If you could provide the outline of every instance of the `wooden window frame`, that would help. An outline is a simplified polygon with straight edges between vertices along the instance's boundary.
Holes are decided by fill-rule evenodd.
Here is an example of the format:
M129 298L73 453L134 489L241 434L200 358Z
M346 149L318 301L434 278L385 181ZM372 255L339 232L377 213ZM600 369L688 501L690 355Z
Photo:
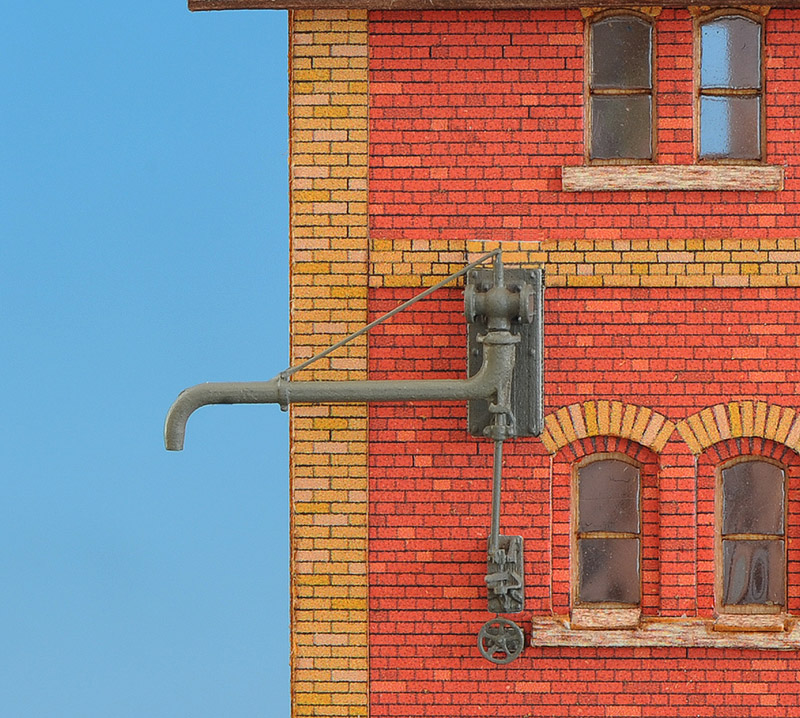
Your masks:
M644 589L642 577L643 563L643 485L641 464L625 454L614 452L599 452L588 455L574 464L572 472L570 547L572 557L570 574L571 590L571 627L577 629L611 629L634 628L639 624ZM639 485L638 498L638 533L616 532L579 532L579 471L589 464L603 460L617 460L635 468L638 474ZM580 574L580 563L578 543L580 538L636 538L639 542L638 570L639 582L639 602L635 604L609 601L601 602L581 602L579 598Z
M743 620L739 622L743 628L747 630L747 617L752 617L753 626L750 630L758 630L762 623L765 631L768 624L758 620L768 616L777 616L785 613L788 600L788 512L788 471L786 466L770 458L758 455L745 455L737 457L718 466L716 471L714 533L715 579L715 599L716 611L721 616L740 616ZM783 497L783 534L723 534L723 472L738 463L760 462L770 464L781 470L784 478ZM740 537L732 540L782 540L784 544L784 559L783 563L784 581L783 605L760 605L754 604L742 605L724 604L724 571L723 540L729 536Z
M770 7L756 8L761 12L754 12L740 7L733 6L705 12L706 8L690 8L693 16L694 55L693 60L694 89L693 96L693 128L694 160L697 165L764 165L766 161L766 85L765 61L766 53L766 28L765 17ZM758 90L723 89L704 93L701 83L702 37L702 26L721 17L742 17L760 25L760 73ZM758 142L760 158L750 159L728 157L722 158L700 158L701 100L702 96L737 97L760 97L759 135Z
M586 165L648 165L655 164L657 160L657 99L656 70L657 66L655 13L647 12L632 8L622 8L597 11L591 10L584 12L584 158ZM646 22L651 27L650 46L650 82L651 86L649 91L592 90L591 84L592 70L592 25L610 17L634 17ZM633 95L636 94L648 94L650 98L650 158L592 158L592 103L594 95Z

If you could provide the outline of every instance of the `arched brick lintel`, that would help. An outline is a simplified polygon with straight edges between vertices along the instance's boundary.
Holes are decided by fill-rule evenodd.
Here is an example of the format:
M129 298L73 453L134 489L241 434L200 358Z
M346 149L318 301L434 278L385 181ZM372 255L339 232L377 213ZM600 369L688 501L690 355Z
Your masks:
M554 454L565 446L578 440L596 436L614 436L631 440L659 454L675 430L675 424L663 415L649 408L617 401L599 400L592 400L562 407L544 417L545 428L540 437L548 452Z
M757 437L785 445L795 452L800 454L800 412L792 408L779 406L760 401L740 400L708 407L677 423L678 432L694 454L699 454L717 443L731 439Z

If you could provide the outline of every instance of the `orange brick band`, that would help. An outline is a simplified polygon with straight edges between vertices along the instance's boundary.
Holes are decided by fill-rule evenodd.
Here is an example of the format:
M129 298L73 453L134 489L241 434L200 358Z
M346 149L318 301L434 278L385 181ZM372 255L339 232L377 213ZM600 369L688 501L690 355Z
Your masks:
M290 14L291 350L293 364L307 358L367 323L367 31L365 11L297 11ZM367 512L367 416L365 406L292 407L291 416L291 460L292 704L294 716L365 716L368 712L367 587L366 570ZM366 343L362 340L351 344L302 373L298 378L352 379L366 377Z
M393 240L372 238L370 249L370 284L374 287L413 286L429 285L498 246L503 248L505 262L510 265L543 265L547 268L547 286L629 287L800 287L800 239L745 240L734 239L568 240L533 242L506 242L443 240Z

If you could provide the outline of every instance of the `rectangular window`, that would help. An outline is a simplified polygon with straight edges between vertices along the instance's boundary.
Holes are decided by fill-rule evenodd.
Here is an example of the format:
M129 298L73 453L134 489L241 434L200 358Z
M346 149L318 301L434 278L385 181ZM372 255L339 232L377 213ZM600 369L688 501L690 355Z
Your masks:
M769 462L758 460L745 460L722 469L720 490L721 520L718 555L721 562L721 602L725 610L752 612L768 612L777 610L785 604L785 475L781 468Z
M742 8L709 11L708 6L688 6L694 21L694 104L693 149L697 165L658 163L656 28L660 7L613 10L581 8L585 23L585 103L584 166L562 166L562 188L567 192L656 190L727 191L782 191L785 169L766 165L766 99L764 73L766 6L749 5Z
M638 606L641 597L640 564L641 547L640 526L640 484L639 469L627 461L615 458L598 458L580 466L577 473L577 518L576 522L577 572L576 603L581 605L592 604L613 604L623 606Z
M649 19L629 14L603 14L588 24L588 73L589 131L588 135L589 159L597 161L645 161L653 158L653 25Z
M698 25L699 65L697 85L697 109L699 129L698 157L702 160L761 160L763 156L763 133L762 26L760 21L744 15L727 13L700 20Z

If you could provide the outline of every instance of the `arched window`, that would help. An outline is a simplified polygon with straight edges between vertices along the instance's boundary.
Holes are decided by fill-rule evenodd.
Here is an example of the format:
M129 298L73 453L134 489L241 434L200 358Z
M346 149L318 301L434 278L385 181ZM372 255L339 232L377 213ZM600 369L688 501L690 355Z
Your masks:
M699 118L699 138L698 157L703 160L759 160L763 158L763 120L762 23L755 19L741 14L722 14L700 21L698 37L699 49L699 68L697 88L697 111Z
M641 599L641 486L639 469L628 457L599 455L578 466L576 478L577 497L575 523L576 575L574 598L576 605L615 605L621 607L639 606Z
M588 154L590 160L622 160L639 161L653 159L653 26L649 19L631 14L612 14L590 22L588 26L588 76L587 89L589 108Z
M785 471L774 463L755 458L746 458L723 467L719 474L718 500L719 524L717 556L718 560L718 600L724 611L760 613L777 612L785 603L786 564L785 527Z

